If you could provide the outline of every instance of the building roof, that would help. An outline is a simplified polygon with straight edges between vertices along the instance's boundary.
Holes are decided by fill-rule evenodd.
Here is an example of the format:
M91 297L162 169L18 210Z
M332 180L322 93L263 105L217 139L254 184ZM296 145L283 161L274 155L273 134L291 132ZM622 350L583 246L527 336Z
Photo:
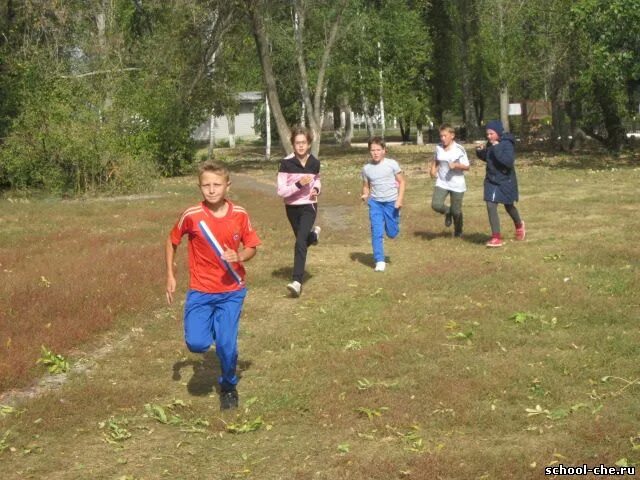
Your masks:
M254 102L261 102L263 99L263 93L260 91L250 91L246 92L240 92L237 94L237 98L239 101Z

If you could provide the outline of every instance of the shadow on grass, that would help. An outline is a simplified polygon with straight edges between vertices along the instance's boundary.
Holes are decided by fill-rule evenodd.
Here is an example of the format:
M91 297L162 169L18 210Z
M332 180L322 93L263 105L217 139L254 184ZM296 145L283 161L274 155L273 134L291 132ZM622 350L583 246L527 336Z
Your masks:
M481 233L474 233L470 234L463 234L462 239L463 241L474 244L484 245L487 241L491 239L489 235Z
M271 275L276 278L280 278L286 280L291 280L293 272L293 267L282 267L272 271ZM303 283L307 281L314 276L305 270L303 277Z
M356 261L366 266L373 268L375 267L375 262L371 253L357 252L353 252L349 255L352 261ZM389 258L385 258L385 262L389 262Z
M220 389L217 381L220 374L220 364L214 349L213 348L203 354L201 360L188 360L176 362L173 366L173 371L172 380L177 381L182 379L181 371L185 368L192 367L193 373L187 384L187 391L194 396L206 396L215 391L219 393ZM251 365L251 361L239 360L237 368L237 375L239 379L242 377L242 372L248 370Z
M424 240L430 241L434 240L438 238L451 238L453 233L449 232L443 231L438 232L426 231L415 231L414 234L415 237L419 237Z

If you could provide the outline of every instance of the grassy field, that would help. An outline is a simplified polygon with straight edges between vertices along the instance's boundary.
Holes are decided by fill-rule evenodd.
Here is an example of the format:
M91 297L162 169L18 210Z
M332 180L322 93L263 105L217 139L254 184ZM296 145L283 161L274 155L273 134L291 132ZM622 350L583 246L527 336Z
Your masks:
M385 242L389 263L386 273L373 273L367 211L358 198L365 150L322 149L324 191L320 207L321 245L310 250L303 297L288 299L285 288L291 271L293 240L280 200L273 194L277 162L257 162L260 153L246 149L232 159L232 199L248 209L264 244L247 267L250 287L240 332L241 409L221 414L215 387L218 366L214 353L188 354L182 340L180 303L169 308L164 301L163 240L181 210L199 200L193 177L165 180L148 196L76 201L3 199L0 203L0 390L0 469L3 479L480 479L543 479L546 465L640 465L640 376L638 366L640 350L640 236L639 159L587 155L552 157L536 151L520 155L521 212L529 228L526 242L512 242L513 228L501 210L506 245L498 250L483 247L490 234L482 193L483 167L476 163L467 177L469 190L465 198L465 237L456 240L430 207L432 182L423 169L430 147L401 146L389 151L404 167L409 182L399 239ZM45 367L36 364L42 345L69 358L72 368L67 376L40 379ZM179 249L180 291L186 290L185 247Z

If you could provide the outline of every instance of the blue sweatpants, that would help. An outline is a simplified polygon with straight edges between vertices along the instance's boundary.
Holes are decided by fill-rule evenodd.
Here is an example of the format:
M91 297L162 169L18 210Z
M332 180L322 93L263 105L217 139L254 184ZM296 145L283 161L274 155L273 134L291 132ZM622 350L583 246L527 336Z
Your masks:
M384 248L384 233L393 240L399 233L400 209L395 207L395 201L385 202L381 202L371 199L368 200L370 222L371 226L371 235L374 261L377 262L385 261Z
M186 344L189 350L196 353L206 352L215 343L216 351L221 367L221 375L218 380L222 391L232 390L238 382L236 371L238 353L237 348L237 341L240 318L244 299L247 293L246 288L240 290L223 293L205 293L193 290L187 291L184 314L184 335Z

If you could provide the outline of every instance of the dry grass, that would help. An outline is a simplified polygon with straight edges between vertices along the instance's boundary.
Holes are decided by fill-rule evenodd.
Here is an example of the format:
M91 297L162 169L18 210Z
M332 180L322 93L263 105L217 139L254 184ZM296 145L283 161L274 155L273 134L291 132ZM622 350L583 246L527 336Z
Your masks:
M186 354L181 337L180 306L163 306L162 240L180 210L198 198L189 178L159 184L155 200L75 203L4 204L0 264L13 281L2 283L2 339L11 334L11 348L32 349L24 358L25 372L32 368L42 342L77 359L105 344L113 345L111 352L95 360L86 373L72 373L63 388L19 405L0 420L0 467L7 478L77 478L434 479L542 479L544 465L612 464L622 458L638 463L637 416L640 386L637 381L639 290L638 257L639 201L635 192L640 172L632 163L611 170L612 159L588 157L589 168L576 168L574 157L529 156L521 162L522 213L530 229L526 243L509 242L499 251L483 248L489 228L481 195L482 170L478 166L468 175L469 192L465 198L465 239L454 241L430 208L431 181L419 170L427 149L400 146L391 153L406 167L409 183L400 239L385 244L391 262L384 275L372 272L366 209L357 201L364 150L323 150L324 189L320 211L322 243L310 251L304 295L298 300L287 298L284 289L290 270L293 240L280 203L271 192L277 164L252 162L253 152L234 162L233 198L248 208L265 244L248 267L250 287L241 329L241 410L220 414L215 389L216 356ZM246 425L260 417L263 423L257 431L241 434L226 433L229 424ZM159 405L175 421L164 424L149 416L145 404ZM5 387L26 382L10 365L1 373ZM24 354L16 349L1 353L12 364ZM33 318L33 325L17 329L18 319ZM38 284L42 275L52 284L48 287ZM502 213L505 234L512 234Z

